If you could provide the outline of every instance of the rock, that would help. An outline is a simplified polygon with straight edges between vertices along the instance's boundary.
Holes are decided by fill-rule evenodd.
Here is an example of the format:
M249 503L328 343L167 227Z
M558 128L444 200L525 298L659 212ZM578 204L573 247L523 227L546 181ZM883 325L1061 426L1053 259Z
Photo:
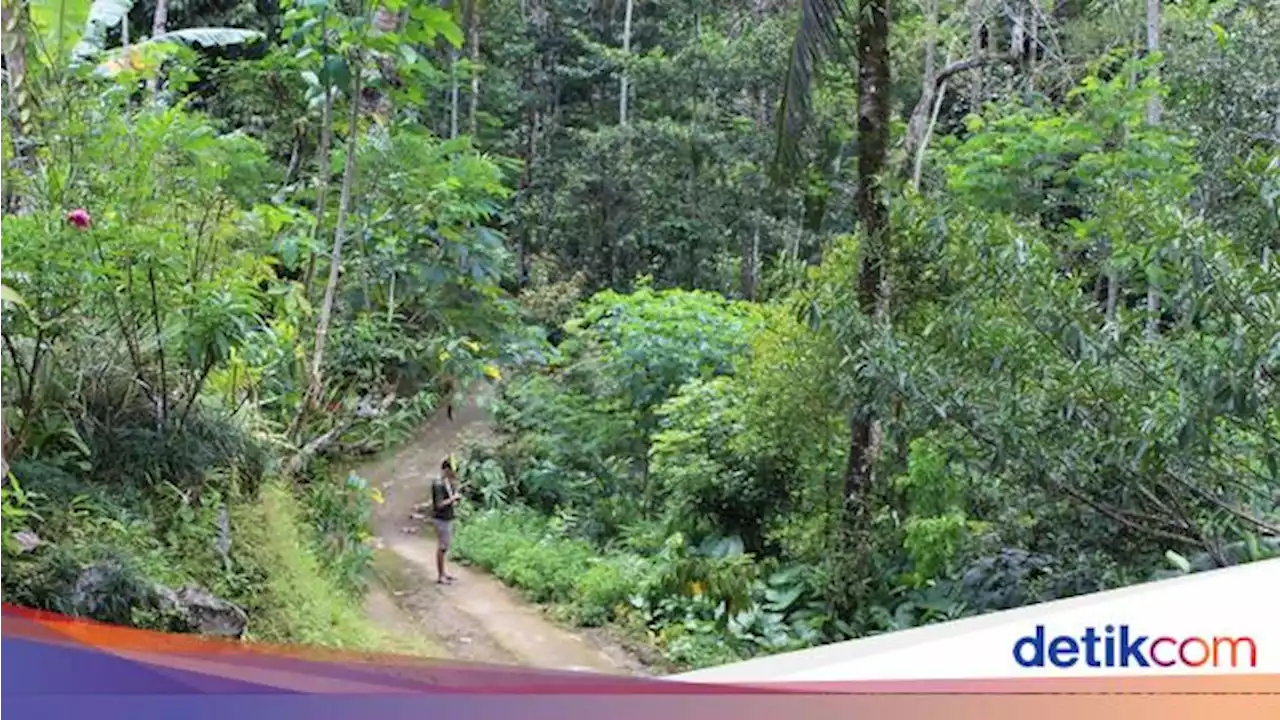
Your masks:
M185 586L175 593L179 606L183 608L190 631L205 635L238 639L242 637L247 627L248 619L244 610L197 587Z
M176 591L163 585L151 582L131 568L116 562L100 562L84 568L76 579L71 594L71 614L113 624L131 626L135 624L134 610L160 611L163 626L172 631L240 639L247 628L248 618L243 609L198 587L184 586Z
M401 528L401 532L405 534L415 534L418 532L418 528L409 526Z
M133 609L152 606L156 597L156 592L152 584L132 569L119 562L103 561L88 566L82 569L72 586L69 601L70 614L112 624L129 626L133 624Z
M421 512L412 512L409 516L411 520L416 520L420 521L425 519L425 514Z

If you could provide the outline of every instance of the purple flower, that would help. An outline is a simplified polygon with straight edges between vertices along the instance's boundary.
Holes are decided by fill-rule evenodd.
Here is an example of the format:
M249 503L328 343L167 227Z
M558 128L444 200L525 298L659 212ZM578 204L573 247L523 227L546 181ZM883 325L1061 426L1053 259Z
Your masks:
M91 217L88 211L82 208L77 208L69 212L66 217L67 221L78 229L87 229L91 224Z

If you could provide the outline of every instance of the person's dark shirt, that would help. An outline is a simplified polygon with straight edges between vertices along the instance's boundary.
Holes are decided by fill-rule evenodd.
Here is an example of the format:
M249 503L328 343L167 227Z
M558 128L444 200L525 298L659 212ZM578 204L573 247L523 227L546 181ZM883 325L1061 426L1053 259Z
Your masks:
M432 493L433 517L440 520L452 520L454 517L454 504L444 504L450 499L450 492L445 480L442 478L437 478L432 485Z

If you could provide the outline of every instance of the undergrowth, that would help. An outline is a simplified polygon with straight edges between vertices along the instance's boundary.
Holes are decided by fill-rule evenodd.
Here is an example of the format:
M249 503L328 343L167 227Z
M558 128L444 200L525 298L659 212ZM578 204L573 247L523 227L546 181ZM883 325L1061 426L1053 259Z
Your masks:
M343 587L338 577L326 569L305 523L306 509L283 483L271 482L262 489L259 502L238 507L233 515L233 528L245 547L240 560L260 579L241 598L253 621L250 630L253 639L267 642L325 646L346 649L425 653L432 649L408 639L394 637L377 628L366 616L358 600L358 595Z
M754 654L737 638L725 639L695 615L706 603L701 594L706 585L695 580L673 588L671 547L651 558L623 548L600 549L583 540L566 536L560 519L546 517L525 506L506 506L462 513L455 531L454 549L459 559L486 569L502 581L518 589L529 600L546 605L555 618L581 627L608 627L658 648L674 669L696 668L732 662Z

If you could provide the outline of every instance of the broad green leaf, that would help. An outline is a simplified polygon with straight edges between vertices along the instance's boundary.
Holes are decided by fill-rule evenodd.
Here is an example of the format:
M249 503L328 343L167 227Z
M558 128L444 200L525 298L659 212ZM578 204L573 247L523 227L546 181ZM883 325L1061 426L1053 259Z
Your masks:
M443 8L432 5L420 5L412 11L412 16L420 22L420 32L424 40L429 40L437 35L443 35L448 42L454 47L461 47L464 41L462 32L454 20L452 13Z
M773 609L780 611L785 611L791 607L799 598L803 592L803 586L796 585L786 589L769 588L766 592L766 599L773 607Z
M83 32L90 9L90 0L31 0L28 5L32 24L55 61L61 61L76 44Z
M97 74L110 77L126 69L140 69L169 53L175 44L199 49L251 44L266 38L261 32L232 28L192 28L164 34L128 47L114 50L107 54L107 59L96 67Z
M238 45L248 45L265 39L264 35L257 31L236 28L220 27L203 27L184 29L166 33L150 39L148 43L176 43L197 48L226 47Z
M1228 35L1226 30L1219 24L1211 22L1209 23L1209 27L1215 38L1215 40L1220 49L1224 49L1225 51L1228 41Z
M349 67L345 59L339 56L328 56L323 64L319 77L324 86L344 89L348 87L351 81Z

